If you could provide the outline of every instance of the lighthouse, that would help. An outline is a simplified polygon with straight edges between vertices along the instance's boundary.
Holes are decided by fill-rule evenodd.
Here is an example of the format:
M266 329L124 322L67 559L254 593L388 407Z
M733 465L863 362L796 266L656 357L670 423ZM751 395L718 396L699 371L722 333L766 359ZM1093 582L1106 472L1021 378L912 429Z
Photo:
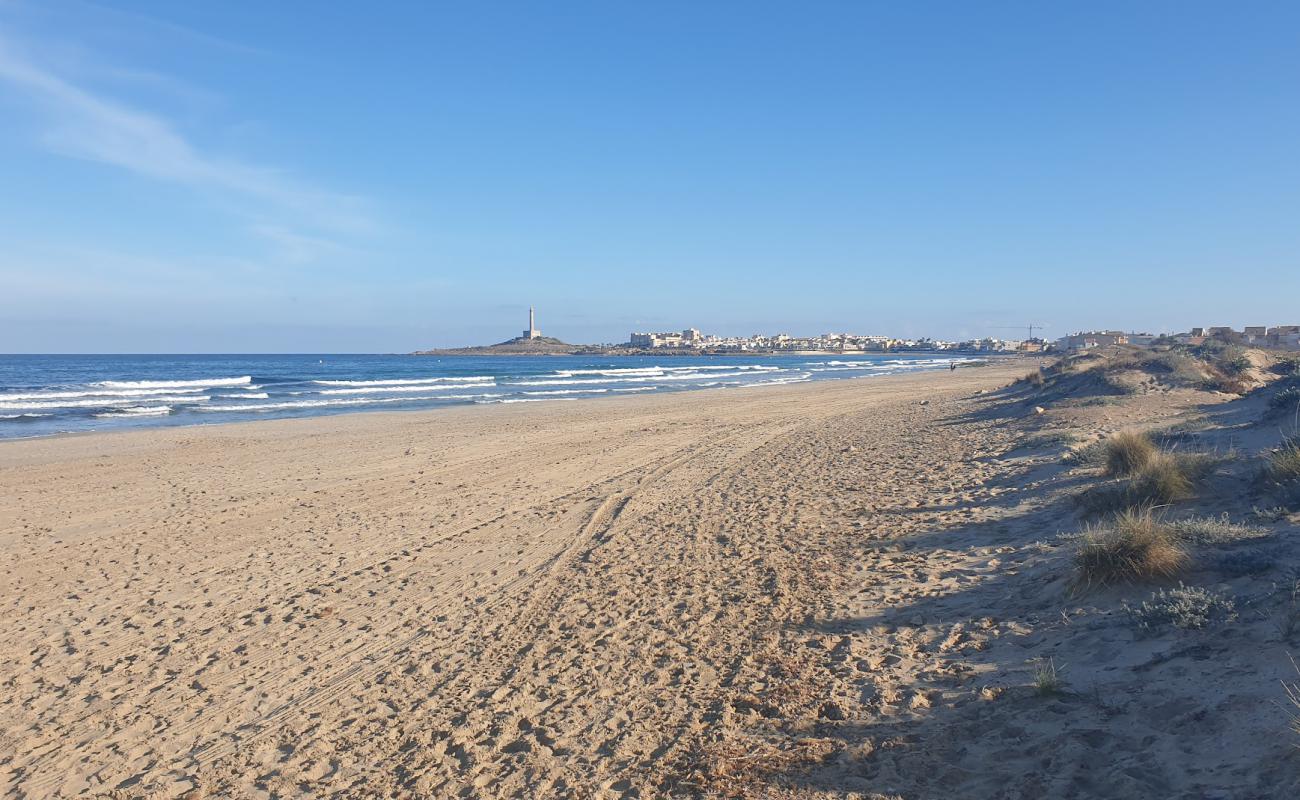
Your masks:
M522 338L529 339L534 339L542 337L541 330L536 329L535 322L535 311L534 307L530 306L529 315L529 326L527 330L523 331Z

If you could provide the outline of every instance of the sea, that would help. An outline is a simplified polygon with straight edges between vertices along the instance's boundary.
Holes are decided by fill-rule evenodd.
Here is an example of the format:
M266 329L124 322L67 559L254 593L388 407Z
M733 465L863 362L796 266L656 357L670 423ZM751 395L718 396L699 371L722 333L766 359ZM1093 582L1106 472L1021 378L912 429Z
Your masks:
M212 424L243 420L302 417L376 410L430 409L458 405L583 401L633 394L711 389L750 390L810 381L860 379L912 371L942 369L970 357L920 354L881 354L845 356L771 355L684 356L454 356L302 354L298 355L0 355L0 439L131 428Z

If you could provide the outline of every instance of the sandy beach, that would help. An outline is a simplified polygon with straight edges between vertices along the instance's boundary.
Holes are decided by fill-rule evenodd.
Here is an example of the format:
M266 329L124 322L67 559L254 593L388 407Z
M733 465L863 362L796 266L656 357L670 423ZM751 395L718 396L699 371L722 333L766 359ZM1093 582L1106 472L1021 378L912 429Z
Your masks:
M887 472L845 468L889 461L952 398L1007 381L1007 373L967 369L959 373L787 388L233 425L11 442L0 448L5 626L2 638L4 788L25 797L74 796L97 791L310 794L327 789L361 796L398 791L452 795L464 787L499 796L625 790L668 764L683 744L717 717L716 700L763 635L805 613L825 588L818 583L818 538L870 503L892 503L924 486L892 485Z
M6 576L0 644L0 784L9 797L646 797L703 795L912 797L1175 796L1203 784L1178 769L1241 757L1232 747L1169 745L1183 711L1166 704L1119 729L1099 722L1096 708L1024 707L1031 658L1062 647L1078 680L1133 657L1096 631L1069 648L1071 614L1052 546L1033 543L1077 526L1072 511L1053 504L1052 481L1068 480L1056 451L1024 443L1047 419L1033 407L987 395L1025 373L1029 362L925 374L767 388L80 435L0 444L0 568ZM1254 740L1275 720L1254 706L1227 730L1275 748L1249 780L1295 780L1279 734ZM1075 427L1119 426L1177 409L1168 396L1137 410L1076 408ZM1108 778L1083 773L1090 760L1123 752L1130 767ZM1164 745L1158 782L1141 773L1142 749ZM1279 648L1258 683L1276 690L1286 654ZM1076 663L1075 651L1095 654L1094 665Z

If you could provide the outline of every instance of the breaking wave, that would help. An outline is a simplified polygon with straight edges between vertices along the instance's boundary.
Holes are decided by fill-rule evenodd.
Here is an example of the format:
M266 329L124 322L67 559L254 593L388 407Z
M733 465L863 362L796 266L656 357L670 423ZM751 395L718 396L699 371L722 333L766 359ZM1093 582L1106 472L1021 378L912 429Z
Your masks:
M99 418L128 417L153 416L163 416L171 413L172 407L167 405L157 406L128 407L106 412L93 415Z
M0 409L57 409L80 408L110 408L138 402L140 400L129 398L107 398L72 400L58 400L46 402L32 401L0 402ZM166 403L203 403L211 398L205 395L173 395L151 396L149 402Z
M150 381L102 381L91 385L110 389L174 389L189 388L198 389L246 385L251 383L251 376L204 379L194 380Z
M210 412L237 412L278 410L304 408L316 408L366 405L388 403L500 397L500 394L480 393L481 394L438 395L415 397L369 398L347 398L320 400L307 400L283 402L230 405L208 405L195 407L199 410Z
M400 385L386 386L371 386L351 388L329 389L320 390L318 393L322 395L381 394L387 394L405 392L414 392L444 390L452 391L469 388L479 388L492 387L497 384L493 381L489 380L484 382L449 384L442 386L423 384L411 386Z
M313 384L332 386L396 386L419 385L455 382L469 382L494 381L494 376L449 376L441 377L414 379L349 380L312 380Z

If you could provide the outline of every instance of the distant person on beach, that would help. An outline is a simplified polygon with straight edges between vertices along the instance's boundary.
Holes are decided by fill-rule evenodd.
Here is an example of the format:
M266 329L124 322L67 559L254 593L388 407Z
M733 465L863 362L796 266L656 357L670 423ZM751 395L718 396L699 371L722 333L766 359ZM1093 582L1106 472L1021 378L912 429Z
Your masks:
M957 363L955 362L950 362L949 368L950 372L955 371L957 367Z

